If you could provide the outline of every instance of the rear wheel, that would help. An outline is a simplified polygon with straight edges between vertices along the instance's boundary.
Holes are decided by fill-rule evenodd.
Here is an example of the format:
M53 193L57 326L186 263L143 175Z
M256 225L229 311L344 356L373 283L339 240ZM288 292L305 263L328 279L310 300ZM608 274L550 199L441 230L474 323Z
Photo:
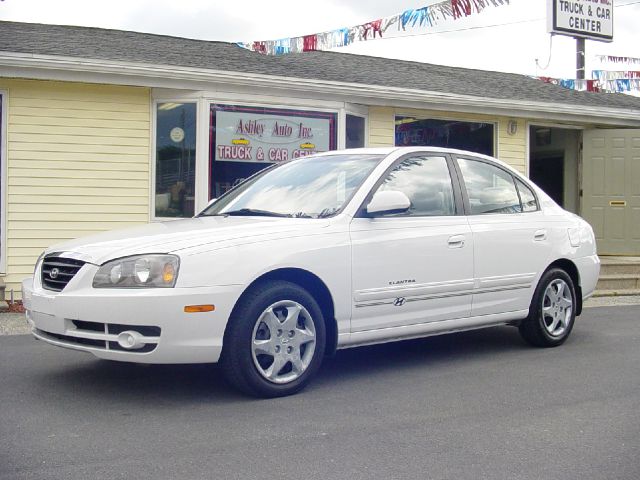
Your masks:
M543 274L533 297L529 312L529 317L520 324L520 332L523 338L529 343L535 346L546 347L552 347L560 345L567 339L574 325L576 312L576 298L575 287L569 275L563 269L553 268Z
M225 375L231 384L248 394L261 397L277 397L296 393L304 387L319 368L324 353L325 341L325 327L323 315L315 299L305 290L293 283L281 281L256 285L240 299L240 303L230 318L225 336L221 361Z

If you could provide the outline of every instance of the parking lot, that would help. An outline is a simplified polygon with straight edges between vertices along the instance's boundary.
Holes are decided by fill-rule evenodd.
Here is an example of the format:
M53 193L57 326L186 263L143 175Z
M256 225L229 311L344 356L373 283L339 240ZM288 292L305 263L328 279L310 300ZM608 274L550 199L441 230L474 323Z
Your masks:
M580 479L591 478L640 479L640 306L586 308L566 345L555 349L534 349L522 343L515 328L505 327L342 351L325 362L319 377L301 395L273 400L256 400L243 397L225 384L216 368L208 365L156 366L121 364L98 360L89 355L51 347L24 335L0 336L0 479L76 479L99 478L207 479L296 478L318 479L425 478L472 479Z

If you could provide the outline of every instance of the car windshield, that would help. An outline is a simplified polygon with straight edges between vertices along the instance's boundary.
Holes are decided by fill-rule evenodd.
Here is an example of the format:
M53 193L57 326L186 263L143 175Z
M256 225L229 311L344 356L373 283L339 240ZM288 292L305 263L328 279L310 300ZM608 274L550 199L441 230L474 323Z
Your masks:
M368 154L337 154L335 155L306 157L288 162L266 170L248 180L223 196L202 212L199 216L219 215L296 217L301 218L321 218L333 215L340 211L370 173L384 156Z

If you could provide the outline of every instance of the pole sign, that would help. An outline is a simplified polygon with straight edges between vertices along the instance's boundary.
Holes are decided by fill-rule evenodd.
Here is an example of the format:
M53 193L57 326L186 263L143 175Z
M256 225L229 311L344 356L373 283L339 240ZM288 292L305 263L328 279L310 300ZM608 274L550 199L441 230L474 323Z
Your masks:
M598 41L613 42L613 0L548 0L548 28L550 33L579 37Z

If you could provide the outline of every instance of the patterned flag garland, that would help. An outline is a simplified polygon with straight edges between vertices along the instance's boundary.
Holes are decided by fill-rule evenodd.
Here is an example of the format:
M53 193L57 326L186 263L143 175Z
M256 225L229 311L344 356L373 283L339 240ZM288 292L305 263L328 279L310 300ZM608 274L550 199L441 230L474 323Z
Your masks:
M598 70L592 70L592 78L599 80L606 80L629 79L640 78L640 71L620 71Z
M564 88L580 91L596 92L617 93L640 92L640 78L631 78L601 79L560 79L548 77L532 77L544 82L561 86Z
M611 63L637 64L640 65L640 58L632 57L615 56L607 55L596 55L596 58L599 62L604 63L610 62Z
M388 32L396 37L407 33L407 29L430 27L449 20L456 20L482 11L489 6L496 7L509 4L509 0L444 0L444 1L417 9L410 9L396 15L371 21L353 27L297 37L263 41L256 41L245 43L239 41L238 46L263 54L275 55L331 49L346 46L353 43L381 38ZM390 28L395 25L397 26L395 34Z

